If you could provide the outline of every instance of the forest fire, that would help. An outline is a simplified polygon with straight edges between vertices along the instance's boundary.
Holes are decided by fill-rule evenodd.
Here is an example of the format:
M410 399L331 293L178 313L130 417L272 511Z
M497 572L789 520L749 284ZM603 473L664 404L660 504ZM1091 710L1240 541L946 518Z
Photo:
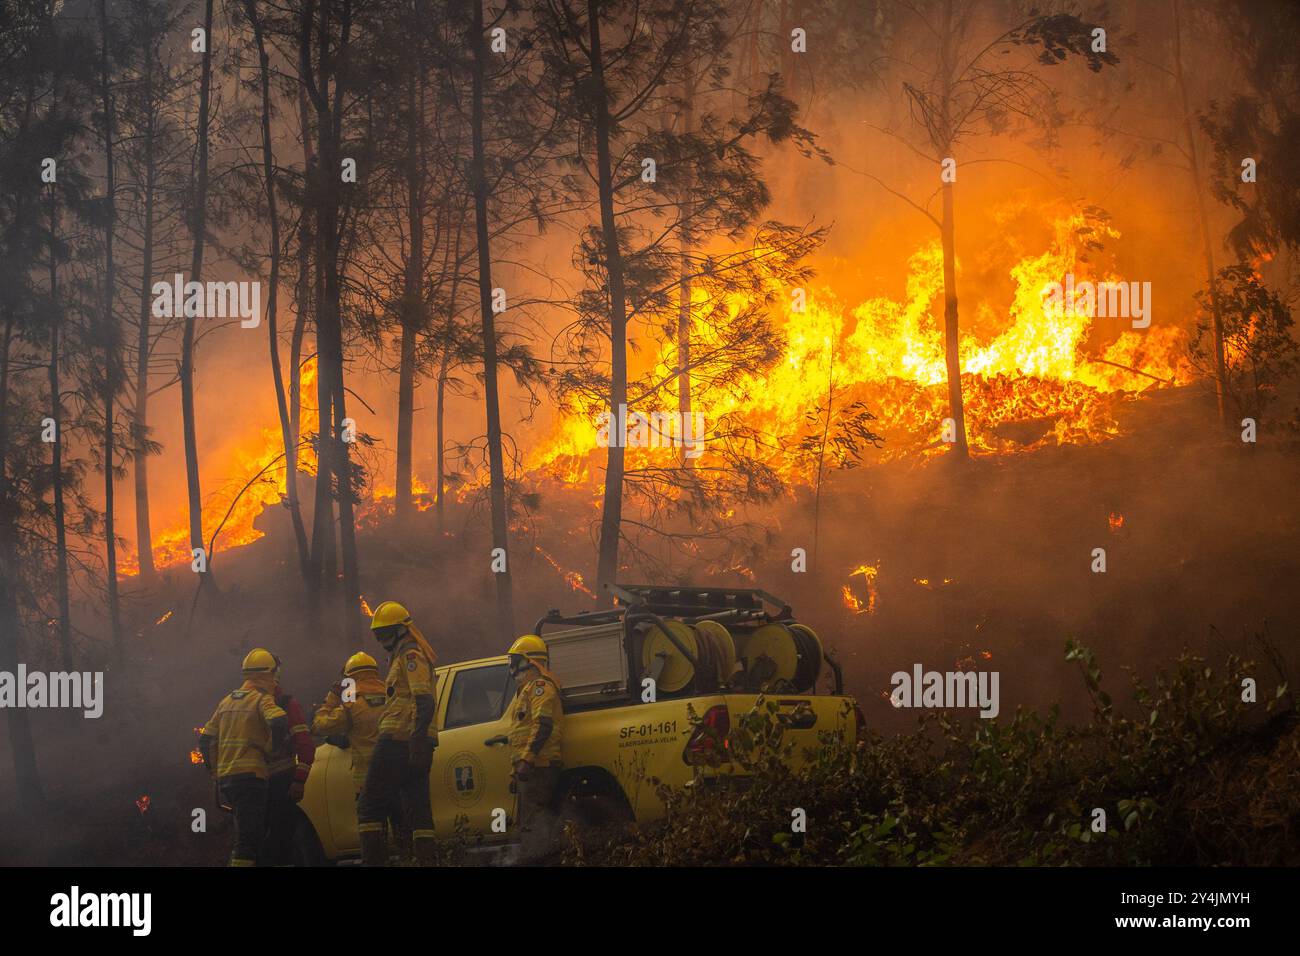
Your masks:
M1048 5L977 0L483 0L479 2L0 0L0 763L0 863L300 865L433 866L1029 866L1103 873L1118 866L1246 866L1300 860L1295 698L1300 562L1300 197L1292 175L1300 131L1300 5L1272 0L1160 0ZM386 691L329 697L362 649L391 671ZM922 924L945 905L920 893Z
M263 538L264 532L255 527L255 523L266 508L282 506L286 489L283 439L278 426L261 428L256 440L240 447L221 469L224 478L222 490L208 496L203 508L203 527L209 536L205 550L219 531L218 547L235 548ZM187 523L179 524L153 537L155 566L159 568L189 565L193 559ZM319 426L319 413L308 397L315 394L317 360L313 356L303 363L301 371L300 436L304 439L315 434ZM311 444L300 440L298 469L308 475L315 474L316 456ZM119 568L123 576L134 576L139 574L138 556L128 551L120 560ZM275 414L273 408L268 415L273 421Z
M1166 382L1186 381L1189 372L1181 355L1185 335L1174 325L1123 333L1108 343L1094 333L1094 311L1078 292L1069 302L1050 303L1044 290L1067 274L1087 275L1090 267L1081 257L1083 241L1101 231L1118 239L1116 230L1092 221L1085 212L1071 212L1052 221L1053 240L1047 251L1009 264L1008 276L1014 287L1010 303L982 301L976 309L984 326L996 324L999 330L983 339L967 334L961 348L967 424L973 453L1005 454L1052 444L1100 442L1119 433L1112 413L1117 402ZM946 374L942 335L942 256L937 242L912 255L904 300L876 298L846 309L830 290L814 291L805 313L784 310L782 336L786 348L777 365L729 394L700 399L711 432L723 420L734 419L768 437L769 462L794 486L810 482L811 464L787 453L813 408L834 415L860 401L876 416L871 426L886 439L875 460L936 453L947 407ZM572 485L594 480L594 426L588 418L572 415L558 422L554 435L530 456L529 466ZM1000 435L1000 427L1022 422L1044 423L1032 440L1016 441ZM627 456L641 466L651 463L654 452L630 448ZM655 374L671 375L672 357L666 352ZM702 465L710 463L711 446L706 444Z
M1050 303L1043 290L1066 275L1089 275L1080 250L1085 236L1119 234L1076 210L1051 221L1053 239L1047 251L1009 264L1007 274L1014 289L1009 304L985 300L977 306L982 325L1001 328L983 339L966 333L962 346L966 415L972 453L1000 455L1056 444L1094 443L1119 434L1113 413L1116 403L1162 384L1188 380L1183 333L1174 325L1121 333L1109 343L1095 335L1093 315L1079 292L1071 302ZM942 259L936 242L912 255L904 299L874 298L848 309L828 289L815 289L804 313L786 306L781 319L785 352L763 378L753 378L732 393L711 395L696 384L696 401L713 433L723 421L734 421L768 438L758 452L793 489L811 482L815 465L789 452L814 408L835 416L859 402L874 415L873 427L885 440L872 459L882 461L912 455L926 458L938 452L947 403L942 333ZM267 426L222 469L230 476L222 492L210 497L204 509L204 528L221 527L220 546L231 549L263 537L254 524L265 508L279 506L285 493L282 443L278 429ZM588 496L593 507L600 507L600 457L594 417L572 408L559 414L548 436L525 457L525 473L550 479ZM370 496L357 514L358 524L369 527L393 515L395 490L389 476L376 475ZM155 537L155 562L162 568L191 562L187 528L179 525ZM314 394L315 358L303 364L301 435L314 434L319 416L305 398ZM424 512L435 504L431 487L418 475L411 484L415 508ZM636 447L627 451L633 466L652 466L660 452ZM304 444L299 468L314 474L315 452ZM665 349L654 372L670 376L673 358ZM555 565L573 590L587 594L586 585ZM1007 426L1031 423L1019 440L1004 435ZM718 453L706 440L700 464L706 468ZM462 498L477 491L482 482L469 481L456 492ZM124 574L137 573L133 555L123 561ZM728 307L738 310L745 302L738 296ZM232 504L244 483L260 474Z

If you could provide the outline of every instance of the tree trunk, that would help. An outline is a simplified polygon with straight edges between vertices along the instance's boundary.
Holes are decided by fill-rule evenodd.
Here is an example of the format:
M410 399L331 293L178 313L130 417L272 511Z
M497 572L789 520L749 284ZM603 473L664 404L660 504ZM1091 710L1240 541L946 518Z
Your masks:
M610 406L612 435L627 400L626 310L623 269L614 210L610 147L611 124L604 75L599 16L599 0L587 0L589 51L597 158L599 201L610 307L611 375ZM601 523L597 576L598 592L603 592L605 586L614 583L618 574L625 454L622 442L611 440L608 448L604 499Z
M458 220L454 251L451 257L451 287L448 303L448 311L437 383L436 416L436 475L435 506L437 530L440 536L445 532L445 409L446 387L452 364L453 352L455 348L456 319L462 259L461 252L465 221L465 211L463 206ZM444 275L447 268L447 260L444 258Z
M299 445L301 441L301 404L302 350L312 293L311 272L311 246L313 239L311 202L306 196L301 210L298 234L298 273L295 289L295 320L291 338L291 357L288 395L290 419L291 451L286 463L286 490L290 509L301 515L299 488ZM310 118L305 90L300 85L298 99L304 158L304 177L307 184L312 182L314 163ZM310 546L301 570L308 590L310 613L315 621L319 614L319 604L316 596L319 586L319 563L314 564Z
M50 361L48 376L51 414L56 422L55 440L52 450L52 483L56 544L56 597L58 605L60 651L64 669L71 670L73 666L71 636L69 581L62 449L63 443L63 421L60 379L61 346L60 337L63 316L59 299L56 248L58 228L57 198L54 184L50 184L49 200L50 235L48 244L51 309Z
M104 271L104 357L102 402L104 418L103 448L106 581L111 631L115 654L120 661L124 650L118 592L115 522L114 472L116 449L114 430L117 387L118 331L115 314L115 261L114 257L115 207L115 181L111 92L109 84L109 68L107 0L99 0L99 17L101 32L100 73L104 131L107 215L105 227Z
M153 554L149 499L147 442L148 427L149 368L153 257L154 253L154 210L157 172L155 163L156 119L153 83L154 52L148 47L144 54L144 95L146 102L146 125L144 131L144 164L145 170L140 305L138 321L134 415L133 419L134 459L134 477L137 553L140 578L143 584L152 584L156 576Z
M336 556L332 494L333 472L330 436L333 404L329 378L321 352L321 326L324 303L324 279L322 261L325 249L320 214L325 186L319 158L312 143L325 135L324 131L314 127L308 108L306 85L311 75L311 45L315 9L310 2L303 7L300 54L300 71L303 76L300 99L301 122L303 134L307 189L304 213L311 220L310 236L316 254L312 257L311 290L316 336L317 463L314 490L313 524L309 562L309 587L313 595L312 610L314 618L320 611L318 592L321 588L332 589L335 582ZM328 114L323 104L313 101L310 105L316 112L317 125ZM315 94L324 96L327 91L325 65L322 63L322 89Z
M410 246L405 271L401 320L401 334L395 492L395 511L399 519L408 520L413 512L412 489L412 458L416 343L423 306L424 220L422 166L417 129L422 119L419 109L417 70L413 59L408 65L407 95L409 115L407 142L408 223Z
M678 351L678 391L679 411L684 432L692 411L690 372L692 321L692 291L694 231L691 219L693 212L691 197L694 186L692 171L688 165L684 178L679 213L682 223L679 235L679 300L677 337ZM695 79L689 61L684 68L682 124L684 134L692 134L694 126ZM682 468L693 468L694 460L689 456L690 448L684 442L680 453Z
M500 420L497 369L498 359L492 300L491 264L487 198L488 189L484 140L484 101L486 78L487 41L484 32L482 0L474 0L474 54L472 104L472 127L473 173L480 308L483 344L484 380L490 479L490 505L493 550L501 548L506 556L505 571L496 574L496 630L498 639L506 643L514 632L513 594L509 556L502 436Z
M205 550L202 521L202 503L200 485L194 397L194 359L195 315L187 308L185 312L179 380L181 390L191 550ZM213 0L205 0L204 17L205 44L202 56L199 98L197 164L192 214L193 247L190 274L190 281L201 282L206 226L206 203L208 184L208 144L212 46Z
M1218 289L1216 272L1208 222L1200 163L1181 59L1181 5L1178 0L1173 1L1174 28L1174 67L1181 105L1184 133L1187 139L1193 191L1196 204L1199 230L1202 243L1213 322L1216 400L1218 417L1223 428L1228 428L1228 417L1226 405L1227 378L1223 336L1222 309Z
M286 465L286 492L290 510L299 515L299 521L305 525L302 515L299 491L299 445L301 441L301 381L302 351L307 319L307 296L310 290L307 239L300 240L299 259L300 272L295 294L296 310L291 338L288 395L290 418L290 447ZM305 585L312 591L310 548L304 544L299 547L301 570Z
M953 203L953 183L943 183L943 204L942 237L945 308L945 352L949 397L950 415L954 422L956 439L953 450L959 457L966 458L969 454L964 414L959 346L958 304L955 271L955 249Z
M435 509L437 529L440 535L445 529L444 489L445 485L445 448L444 425L446 384L450 365L450 348L444 350L441 360L437 382L436 405L436 464Z
M10 386L9 358L13 327L12 311L7 309L0 355L0 670L16 674L20 651L20 619L16 587L19 577L18 520L6 460L9 447L8 417ZM14 769L14 779L20 808L27 814L37 813L44 805L44 797L37 766L34 742L27 710L22 708L8 709L6 718Z
M270 272L266 318L273 383L286 461L286 493L301 569L307 574L308 545L301 515L297 507L296 490L290 494L290 482L296 478L290 471L290 460L296 460L296 440L291 425L279 353L277 306L281 258L280 231L270 124L270 67L263 34L263 28L256 9L256 0L245 0L245 13L252 27L258 52L260 69L262 151L263 171L270 224Z
M346 411L340 302L341 293L339 224L342 114L347 82L335 63L346 63L350 28L345 5L337 48L329 49L329 2L321 6L319 98L316 103L320 181L317 227L321 252L317 273L323 278L317 316L318 394L321 398L321 466L318 470L318 508L321 503L319 479L326 471L326 457L334 479L339 515L339 540L343 569L343 594L342 635L350 642L355 635L360 600L349 448L341 438ZM327 574L332 555L333 528L328 504L329 488L326 483L325 525L329 530L330 549L326 554ZM331 98L329 83L331 76L335 79ZM323 529L318 512L316 526Z
M413 428L415 364L415 331L408 322L403 322L400 347L399 390L395 495L395 511L398 519L408 520L414 511L413 502L412 434Z

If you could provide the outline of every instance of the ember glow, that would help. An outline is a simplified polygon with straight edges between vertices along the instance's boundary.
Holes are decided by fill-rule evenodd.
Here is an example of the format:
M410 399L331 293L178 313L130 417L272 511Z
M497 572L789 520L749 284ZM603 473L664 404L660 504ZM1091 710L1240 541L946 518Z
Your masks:
M572 591L594 598L596 597L595 593L587 587L582 574L575 570L565 570L549 553L539 546L535 546L535 550L562 576L566 584Z

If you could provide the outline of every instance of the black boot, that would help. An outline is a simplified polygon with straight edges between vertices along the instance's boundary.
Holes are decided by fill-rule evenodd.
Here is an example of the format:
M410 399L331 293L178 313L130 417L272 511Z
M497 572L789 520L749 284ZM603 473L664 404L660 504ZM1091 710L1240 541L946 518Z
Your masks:
M360 833L362 860L363 866L377 866L381 867L387 865L387 855L385 834L382 828L377 830L367 830Z

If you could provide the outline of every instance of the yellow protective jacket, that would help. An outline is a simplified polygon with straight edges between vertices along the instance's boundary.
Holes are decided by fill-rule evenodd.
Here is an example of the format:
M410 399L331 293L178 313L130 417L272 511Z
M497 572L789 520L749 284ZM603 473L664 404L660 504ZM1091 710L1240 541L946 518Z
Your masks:
M558 680L547 669L534 663L537 674L519 686L511 705L512 724L509 734L509 742L512 749L512 764L523 760L541 766L557 766L561 764L561 748L563 713Z
M379 736L400 741L410 740L417 730L427 733L430 739L436 739L436 728L432 725L435 705L434 692L433 663L414 639L407 637L400 642L394 650L385 684L386 702L379 724ZM417 728L418 719L424 722L425 728Z
M268 775L268 757L287 735L287 714L275 701L270 676L263 678L250 678L222 700L201 732L199 747L206 763L219 779L246 774L265 780Z
M379 724L386 702L385 685L376 674L358 679L355 686L355 700L344 701L331 689L324 704L315 713L312 725L312 733L318 736L341 734L348 736L352 778L357 793L364 784L370 761L379 733Z

